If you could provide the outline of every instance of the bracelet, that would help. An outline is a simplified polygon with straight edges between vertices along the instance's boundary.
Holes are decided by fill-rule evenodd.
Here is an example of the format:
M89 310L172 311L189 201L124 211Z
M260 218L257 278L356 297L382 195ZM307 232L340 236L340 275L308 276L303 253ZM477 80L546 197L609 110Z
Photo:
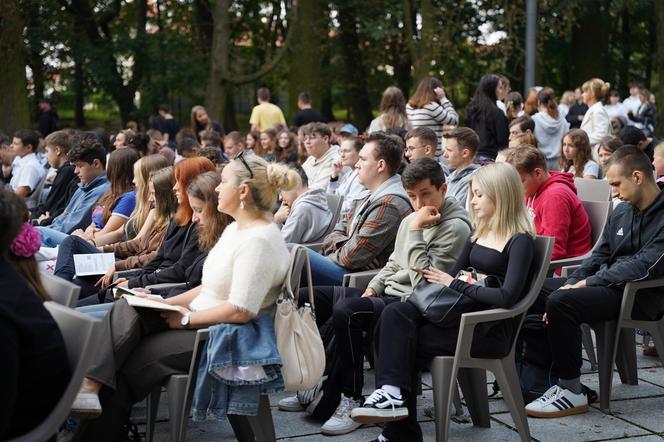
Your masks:
M335 177L330 177L330 182L335 182L339 180L339 176Z

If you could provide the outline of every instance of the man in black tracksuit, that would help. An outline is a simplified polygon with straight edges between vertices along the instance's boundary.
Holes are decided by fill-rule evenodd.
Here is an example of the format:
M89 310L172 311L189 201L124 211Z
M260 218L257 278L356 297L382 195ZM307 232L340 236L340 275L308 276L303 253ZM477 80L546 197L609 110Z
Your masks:
M620 311L623 290L626 283L651 279L664 275L664 195L655 182L648 157L639 148L626 146L617 150L608 162L607 179L612 188L613 194L623 201L611 214L597 248L568 279L558 278L546 280L538 305L546 305L547 333L555 368L560 379L559 383L526 407L528 415L540 417L559 417L583 412L588 409L587 398L582 392L580 381L581 355L581 341L580 324L616 319ZM664 312L664 295L660 289L641 290L636 299L631 316L636 319L657 320Z

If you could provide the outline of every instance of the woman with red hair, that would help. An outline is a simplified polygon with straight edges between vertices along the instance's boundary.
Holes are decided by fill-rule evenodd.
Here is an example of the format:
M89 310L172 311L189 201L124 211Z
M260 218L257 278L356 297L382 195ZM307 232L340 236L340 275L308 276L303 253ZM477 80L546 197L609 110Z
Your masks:
M187 269L201 252L198 243L198 233L192 218L193 212L186 193L186 189L192 180L203 173L217 170L214 165L209 159L202 157L194 157L182 161L176 165L174 170L175 180L174 190L179 206L174 218L169 225L156 257L142 269L138 275L120 282L120 286L132 288L162 283L176 283L185 282L185 274Z

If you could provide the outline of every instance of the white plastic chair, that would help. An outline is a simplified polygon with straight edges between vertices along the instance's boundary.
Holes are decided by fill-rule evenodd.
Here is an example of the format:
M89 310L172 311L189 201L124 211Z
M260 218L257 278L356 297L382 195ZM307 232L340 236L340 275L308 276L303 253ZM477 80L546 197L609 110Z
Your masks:
M51 275L47 273L41 272L40 274L42 283L51 300L57 303L71 308L75 308L77 304L81 290L80 286L59 277Z

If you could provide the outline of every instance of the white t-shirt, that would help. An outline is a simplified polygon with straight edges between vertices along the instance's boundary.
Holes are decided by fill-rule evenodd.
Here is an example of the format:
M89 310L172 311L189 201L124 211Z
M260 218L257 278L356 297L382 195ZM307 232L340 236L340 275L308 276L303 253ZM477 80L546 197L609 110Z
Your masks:
M601 175L599 164L592 160L589 160L585 163L582 174L582 177L589 176L594 176L599 179ZM575 174L575 170L574 166L571 166L568 171L570 173Z
M309 189L317 188L321 188L325 189L327 187L332 170L332 166L333 162L339 159L339 148L335 145L331 145L326 153L321 158L317 159L312 156L309 156L302 165L302 167L306 174L308 179L308 185Z
M37 206L36 195L35 191L39 185L44 176L46 171L34 153L21 157L16 156L12 164L12 178L10 182L11 188L15 191L21 187L29 187L31 194L24 199L29 209L33 209Z
M227 301L244 311L250 312L256 315L273 309L288 270L290 255L279 230L274 223L239 230L235 222L227 226L217 243L208 254L203 267L201 293L190 303L190 309L194 311L204 310L221 305L223 301Z

